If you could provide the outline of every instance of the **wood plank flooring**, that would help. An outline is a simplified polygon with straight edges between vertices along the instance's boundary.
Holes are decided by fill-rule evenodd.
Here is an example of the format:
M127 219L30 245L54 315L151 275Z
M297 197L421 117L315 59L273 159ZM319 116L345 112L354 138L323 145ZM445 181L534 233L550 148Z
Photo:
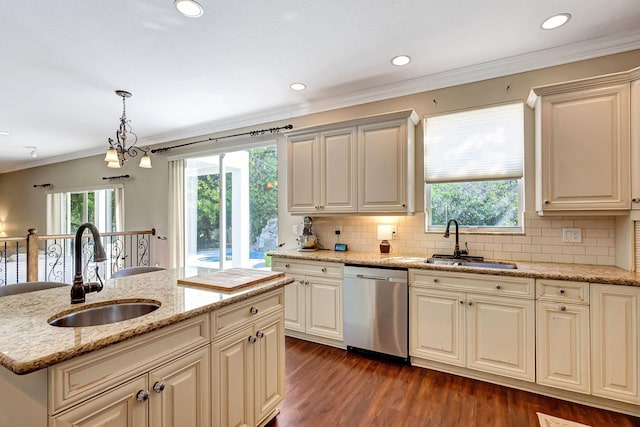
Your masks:
M536 411L596 427L640 427L640 418L623 415L461 377L387 361L381 361L335 348L286 337L286 397L279 414L267 427L363 426L398 427L487 427L539 427Z

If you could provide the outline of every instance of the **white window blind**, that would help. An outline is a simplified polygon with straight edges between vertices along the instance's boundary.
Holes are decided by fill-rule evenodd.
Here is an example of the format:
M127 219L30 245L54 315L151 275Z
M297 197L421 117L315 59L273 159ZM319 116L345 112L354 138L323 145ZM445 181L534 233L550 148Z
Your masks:
M518 179L523 177L524 118L523 103L514 103L430 117L425 119L425 182L430 184L434 183L505 179Z

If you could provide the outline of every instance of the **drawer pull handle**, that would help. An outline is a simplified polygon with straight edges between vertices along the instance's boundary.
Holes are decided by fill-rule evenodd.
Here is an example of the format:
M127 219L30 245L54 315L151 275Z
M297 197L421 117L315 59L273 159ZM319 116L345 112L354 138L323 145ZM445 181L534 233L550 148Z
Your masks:
M434 283L438 283L439 281L439 279L438 278L434 278L433 281Z
M164 391L165 387L165 383L162 381L156 381L153 386L153 390L157 393L161 393Z
M290 264L286 263L288 264L285 264L285 268L290 268Z
M249 343L253 344L256 343L257 339L255 336L252 336L248 337L248 339Z
M256 333L256 337L262 339L264 337L264 333L260 331L259 331L257 332Z
M257 314L259 310L255 307L251 307L250 309L250 313L253 315Z
M564 294L565 293L565 289L560 289L559 292L560 294Z
M496 284L496 286L495 286L497 290L500 290L501 289L501 285L500 284Z
M136 395L136 400L141 403L142 403L146 402L149 398L149 392L146 390L140 390Z
M327 271L326 267L322 267L321 270L322 272L326 272Z
M566 311L566 306L564 305L558 305L558 309L561 311Z

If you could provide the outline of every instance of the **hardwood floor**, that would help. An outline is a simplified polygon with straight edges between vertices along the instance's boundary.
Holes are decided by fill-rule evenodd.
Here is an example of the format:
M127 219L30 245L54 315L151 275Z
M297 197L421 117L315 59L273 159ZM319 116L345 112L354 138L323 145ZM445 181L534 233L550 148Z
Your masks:
M592 426L640 427L640 418L623 415L461 377L387 361L376 360L335 348L286 337L286 396L279 415L267 426L272 427L358 426L403 427L447 427L451 426L474 427L539 427L536 411Z

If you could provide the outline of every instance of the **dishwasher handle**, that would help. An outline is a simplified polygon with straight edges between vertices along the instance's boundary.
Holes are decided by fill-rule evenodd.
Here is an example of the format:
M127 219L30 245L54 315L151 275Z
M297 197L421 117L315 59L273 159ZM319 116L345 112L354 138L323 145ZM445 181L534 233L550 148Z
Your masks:
M392 278L388 277L371 276L369 275L358 274L355 276L359 279L365 279L381 281L394 281Z

